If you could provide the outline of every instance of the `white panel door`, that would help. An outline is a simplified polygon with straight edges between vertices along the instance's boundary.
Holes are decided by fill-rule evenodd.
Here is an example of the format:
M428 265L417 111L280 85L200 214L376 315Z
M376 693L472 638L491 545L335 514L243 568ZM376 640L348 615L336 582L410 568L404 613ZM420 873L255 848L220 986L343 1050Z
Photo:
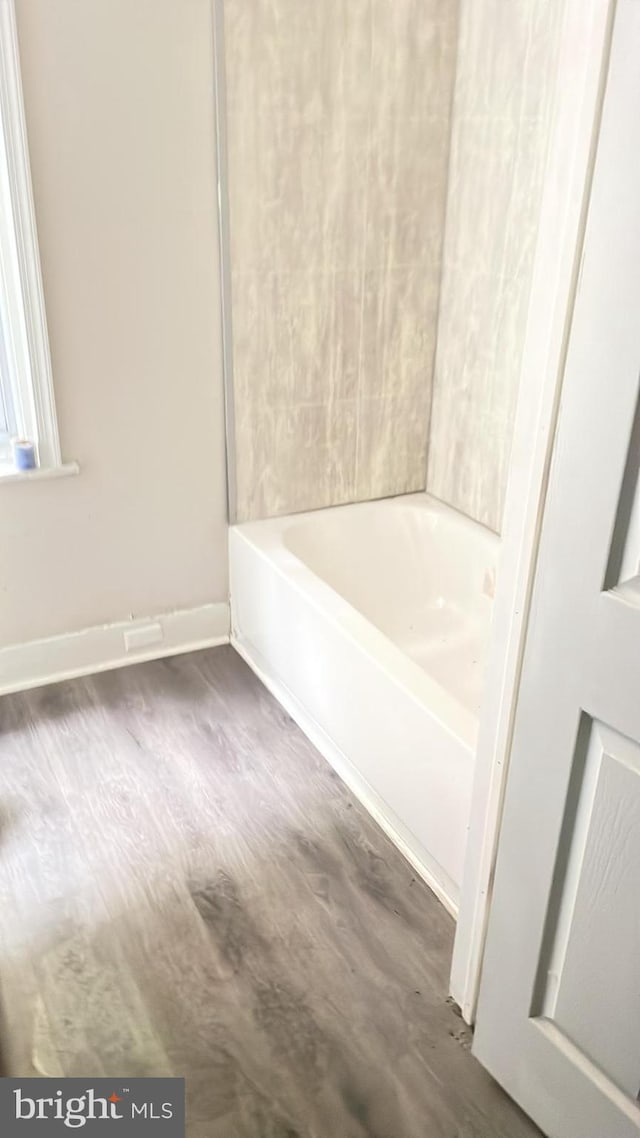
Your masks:
M585 238L584 254L570 336L519 696L474 1043L476 1056L551 1138L637 1138L640 1134L640 736L640 411L640 0L618 0Z

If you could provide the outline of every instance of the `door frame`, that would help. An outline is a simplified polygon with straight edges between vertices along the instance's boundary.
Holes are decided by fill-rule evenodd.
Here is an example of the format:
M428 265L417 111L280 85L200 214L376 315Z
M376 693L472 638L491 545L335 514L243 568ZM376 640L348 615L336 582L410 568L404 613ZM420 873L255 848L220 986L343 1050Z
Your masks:
M547 484L556 425L567 343L580 269L585 226L608 62L616 0L566 0L558 53L557 78L535 256L503 526L501 557L485 692L481 715L465 865L449 989L467 1023L474 1023L488 920L512 733Z

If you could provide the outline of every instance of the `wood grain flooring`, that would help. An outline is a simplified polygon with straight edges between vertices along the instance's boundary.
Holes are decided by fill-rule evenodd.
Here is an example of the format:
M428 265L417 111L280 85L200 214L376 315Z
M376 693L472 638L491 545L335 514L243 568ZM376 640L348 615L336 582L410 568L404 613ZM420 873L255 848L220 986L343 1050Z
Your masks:
M471 1057L468 1031L446 999L454 922L275 701L229 647L136 666L6 697L0 701L0 967L7 1074L186 1076L190 1138L528 1138L538 1133Z

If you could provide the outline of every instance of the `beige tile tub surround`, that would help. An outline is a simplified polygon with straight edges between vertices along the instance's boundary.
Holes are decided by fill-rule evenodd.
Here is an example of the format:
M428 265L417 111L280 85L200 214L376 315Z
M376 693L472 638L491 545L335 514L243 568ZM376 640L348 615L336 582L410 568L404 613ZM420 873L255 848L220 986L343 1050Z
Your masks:
M244 520L424 488L446 189L450 117L457 35L457 0L241 0L224 0L237 499L237 518Z
M427 490L495 530L500 530L524 337L553 96L556 82L557 50L564 0L462 0L453 119L437 353L429 445Z

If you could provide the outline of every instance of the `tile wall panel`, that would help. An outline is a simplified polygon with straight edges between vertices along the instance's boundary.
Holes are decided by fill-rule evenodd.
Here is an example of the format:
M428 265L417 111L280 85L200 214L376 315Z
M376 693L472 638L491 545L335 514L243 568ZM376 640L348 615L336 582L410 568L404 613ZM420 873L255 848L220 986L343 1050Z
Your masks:
M237 517L242 520L423 489L425 482L447 180L451 110L458 28L458 0L224 0L237 502Z
M427 490L498 532L501 526L538 221L556 75L558 42L565 0L462 0L455 90L436 363L428 451Z

